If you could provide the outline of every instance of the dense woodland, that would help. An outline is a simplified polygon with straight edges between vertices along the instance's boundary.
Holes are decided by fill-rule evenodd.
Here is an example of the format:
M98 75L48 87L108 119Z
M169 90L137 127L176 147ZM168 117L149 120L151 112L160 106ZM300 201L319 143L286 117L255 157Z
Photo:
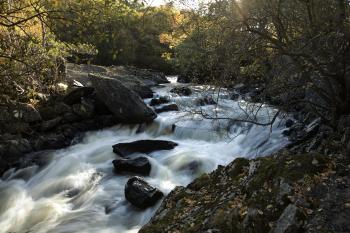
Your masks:
M176 4L170 3L157 7L152 6L145 2L134 0L69 0L65 1L51 0L6 0L0 2L0 96L1 102L15 101L38 103L41 95L59 91L57 85L64 77L64 61L105 65L129 65L160 70L167 73L180 74L190 80L201 83L210 83L227 87L243 82L259 84L261 88L260 93L266 100L282 108L298 110L302 106L323 119L327 124L335 126L339 117L350 113L350 4L348 0L243 0L226 0L206 1L193 8L178 7L181 1Z

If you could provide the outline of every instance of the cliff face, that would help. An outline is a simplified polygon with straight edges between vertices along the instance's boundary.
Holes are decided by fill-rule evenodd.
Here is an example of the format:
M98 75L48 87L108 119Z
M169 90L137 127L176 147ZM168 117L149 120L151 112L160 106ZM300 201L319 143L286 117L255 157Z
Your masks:
M349 160L340 155L334 156L326 156L318 154L308 154L292 155L288 151L277 155L253 160L237 159L226 167L220 167L212 173L203 175L186 187L177 187L163 202L156 214L150 222L140 230L140 233L152 233L179 232L183 233L212 232L254 232L258 233L265 232L281 233L288 232L350 232L350 201Z

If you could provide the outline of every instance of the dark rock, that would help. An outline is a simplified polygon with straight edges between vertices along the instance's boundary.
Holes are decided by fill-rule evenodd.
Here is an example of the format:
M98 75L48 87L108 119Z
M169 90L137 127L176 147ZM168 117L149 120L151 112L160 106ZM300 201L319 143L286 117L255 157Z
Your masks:
M171 150L175 148L178 144L174 142L161 140L139 140L141 141L136 141L128 143L120 143L113 146L113 152L121 156L122 157L126 157L134 153L145 153L147 154L155 151L164 150Z
M94 92L94 88L90 87L81 87L73 90L65 96L63 101L67 104L70 105L77 104L81 102L82 98L89 96Z
M125 172L130 173L134 173L147 176L148 175L150 174L151 169L151 165L149 161L146 157L137 157L139 158L131 159L122 159L114 160L113 163L115 170L116 173L123 173Z
M240 96L240 94L236 93L232 93L230 97L231 100L238 100Z
M196 100L197 105L200 106L211 105L215 105L217 104L215 100L214 100L212 96L205 96L207 97L200 98Z
M48 131L53 129L59 125L63 118L61 117L57 117L57 118L43 122L41 125L41 131Z
M0 122L5 122L6 124L10 124L14 122L34 123L42 120L42 118L39 112L32 105L23 103L11 103L9 104L0 106Z
M72 111L71 107L66 104L62 102L58 102L50 106L44 106L39 108L39 111L41 115L44 120L51 120L56 118L62 116L67 113L71 113Z
M184 75L179 75L177 81L179 83L190 83L191 82L190 78Z
M190 96L192 93L191 89L187 87L176 87L174 88L169 92L171 92L177 94L181 96Z
M300 232L300 228L302 224L300 215L301 216L302 215L299 209L294 205L290 204L283 212L276 224L276 226L273 232L274 233L289 233Z
M155 106L163 104L169 103L169 98L165 97L161 97L159 98L155 98L151 100L150 105L151 106Z
M65 113L63 116L62 123L71 123L76 122L80 120L80 117L74 113Z
M94 114L95 110L94 105L92 101L87 99L83 99L80 104L75 104L71 107L73 108L73 112L79 116L84 119L88 119L92 117Z
M154 205L163 197L163 193L156 188L147 183L147 182L139 177L134 177L130 179L129 180L125 187L125 196L128 201L133 205L141 209L145 209Z
M160 106L162 107L155 108L155 112L158 113L173 111L179 111L179 109L177 105L175 104L167 104L169 105Z
M149 122L153 121L156 117L156 115L153 110L148 107L142 100L139 96L129 89L124 86L121 82L115 79L110 78L97 75L91 75L91 79L93 84L100 99L103 100L106 105L119 121L123 123L140 123Z
M293 126L294 122L292 119L288 119L285 124L286 127L289 128Z
M64 135L62 134L48 134L50 135L40 136L35 142L35 149L38 150L61 149L68 146L69 146L70 143L66 141L66 139Z
M0 156L4 156L8 157L15 156L21 156L32 151L33 149L30 144L30 143L27 139L23 139L19 138L20 139L7 140L0 143L1 145Z

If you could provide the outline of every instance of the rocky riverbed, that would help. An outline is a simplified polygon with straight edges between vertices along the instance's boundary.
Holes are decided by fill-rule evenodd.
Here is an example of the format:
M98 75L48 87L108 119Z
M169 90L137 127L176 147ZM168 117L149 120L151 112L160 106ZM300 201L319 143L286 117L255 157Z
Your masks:
M0 228L7 232L139 232L207 232L272 232L276 233L305 232L350 232L348 224L350 213L349 150L346 145L349 141L350 118L344 116L336 130L326 126L318 119L304 114L283 113L275 118L271 125L263 126L279 111L258 96L256 88L238 86L232 89L219 90L210 86L176 83L176 77L169 77L157 72L129 67L107 67L67 64L67 81L62 86L67 87L59 96L44 97L37 106L20 103L10 103L0 106L0 171L3 175L0 181L0 199L4 207L0 209ZM236 120L248 119L245 110L251 107L260 109L254 115L254 121L261 125Z

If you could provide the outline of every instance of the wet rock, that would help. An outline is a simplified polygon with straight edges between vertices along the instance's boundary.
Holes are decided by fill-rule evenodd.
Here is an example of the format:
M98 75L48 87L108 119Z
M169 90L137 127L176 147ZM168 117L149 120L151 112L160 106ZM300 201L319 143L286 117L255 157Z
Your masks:
M149 122L153 121L156 117L155 112L147 106L137 94L126 87L118 80L98 75L90 75L93 84L99 97L120 122L125 123L140 123Z
M192 93L191 89L188 87L176 87L174 88L169 92L171 92L177 94L181 96L190 96Z
M74 89L72 91L65 96L63 100L66 104L70 105L77 104L81 102L82 98L89 96L94 92L94 88L92 87L82 87Z
M150 105L151 106L155 106L163 104L169 103L169 101L168 97L162 97L158 98L155 98L151 100Z
M179 111L179 109L177 105L175 104L167 104L169 105L160 106L162 107L155 108L155 112L158 113L173 111Z
M40 127L41 129L41 131L48 131L53 129L59 125L63 118L61 117L56 117L58 118L54 118L54 119L43 122Z
M35 149L38 150L61 149L69 145L69 142L67 142L65 136L62 134L48 134L50 135L40 136L35 142Z
M301 219L300 220L301 215L300 211L295 205L291 204L283 211L276 224L276 228L274 229L273 233L290 233L299 232L302 224Z
M115 170L116 173L126 173L124 172L130 173L134 173L147 176L148 175L150 174L151 169L151 165L149 161L146 157L137 157L139 158L131 159L122 159L114 160L113 163Z
M212 96L207 96L196 100L196 104L199 106L214 105L216 105L217 104L215 100L214 100Z
M154 205L163 197L163 193L161 191L147 183L146 181L139 177L134 177L130 179L129 179L125 187L125 196L128 201L133 205L141 209L145 209Z
M136 141L128 143L120 143L113 146L113 152L117 154L122 157L126 157L132 154L137 153L145 153L147 154L155 151L164 150L171 150L175 148L178 144L174 142L161 140L139 140L141 141Z

